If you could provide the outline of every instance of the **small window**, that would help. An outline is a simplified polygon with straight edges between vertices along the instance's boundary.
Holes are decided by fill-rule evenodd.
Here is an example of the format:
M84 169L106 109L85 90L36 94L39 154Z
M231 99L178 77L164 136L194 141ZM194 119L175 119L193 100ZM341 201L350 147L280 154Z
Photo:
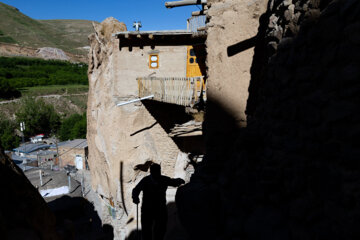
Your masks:
M194 63L194 58L190 58L189 61L191 64Z
M195 56L195 52L194 49L190 49L190 56Z
M149 66L152 70L153 69L159 68L159 56L157 54L153 54L149 56Z

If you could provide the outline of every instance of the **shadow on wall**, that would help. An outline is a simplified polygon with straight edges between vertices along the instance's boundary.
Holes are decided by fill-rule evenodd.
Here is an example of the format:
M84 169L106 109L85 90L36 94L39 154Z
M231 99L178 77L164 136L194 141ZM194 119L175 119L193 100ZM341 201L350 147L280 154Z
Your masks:
M360 146L357 140L360 136L360 96L359 76L360 46L357 41L360 31L360 2L356 0L333 1L326 7L329 1L322 1L319 6L324 8L322 13L314 6L308 14L301 12L301 20L305 19L297 36L293 38L284 38L277 46L276 55L268 59L268 46L263 38L268 37L266 15L262 16L260 30L264 31L254 52L261 58L253 62L252 76L249 92L248 112L249 116L247 128L238 128L233 114L226 110L230 107L221 104L221 99L213 99L210 93L208 97L207 113L203 129L206 141L206 156L192 177L190 183L178 189L176 200L180 220L187 231L190 239L242 239L246 240L329 239L360 239L360 231L358 227L360 216L360 172L359 168ZM284 12L274 12L275 16L283 18ZM305 4L305 1L293 0L298 5ZM312 1L314 5L321 1Z
M57 225L57 230L63 239L98 239L109 240L114 238L113 230L112 226L106 224L102 226L102 222L97 213L94 209L93 205L85 199L80 197L76 197L72 198L68 196L64 196L48 203L48 205L54 213L56 217Z
M156 120L167 133L169 133L173 127L177 124L182 124L192 120L191 116L185 112L185 107L179 105L164 103L156 101L148 100L141 101L149 112Z
M178 105L159 102L155 101L146 100L142 102L146 108L149 112L156 120L156 122L150 126L146 127L135 132L131 136L144 130L149 129L153 127L158 124L167 132L165 133L170 133L172 128L175 127L175 124L183 124L194 119L190 114L186 113L185 107ZM182 152L190 152L199 154L203 154L204 150L204 141L202 136L193 136L191 137L174 137L172 138L174 142Z
M142 239L141 235L141 233L142 235L141 230L136 231L135 229L134 231L132 231L126 239L127 240L140 240Z
M185 229L182 226L178 218L177 208L175 202L171 202L167 204L168 220L166 233L164 239L165 240L188 240ZM139 231L135 230L130 233L126 240L141 240L141 233L142 235L141 228L141 224L139 220Z
M202 162L196 165L195 172L191 177L190 183L183 186L179 187L176 196L176 202L178 209L178 218L188 234L188 239L214 239L224 231L225 217L223 202L221 200L222 195L218 180L220 175L234 151L234 144L240 130L240 125L228 110L229 108L211 98L207 105L207 110L203 127L204 134L205 138L206 154ZM231 169L235 170L235 166ZM224 177L223 181L227 181Z
M237 54L247 50L255 46L256 42L256 36L235 44L227 47L227 53L228 57L231 57Z
M4 154L3 150L0 146L0 184L1 194L0 217L0 223L1 239L49 239L51 240L60 239L56 231L56 225L55 216L48 207L46 203L37 190L30 182L19 167L14 164L9 157Z
M252 65L250 70L251 76L249 87L249 96L247 102L246 112L247 116L252 116L255 112L259 97L259 89L261 86L262 82L265 77L268 60L268 57L274 54L276 51L272 45L268 45L268 42L274 41L273 36L272 38L266 37L267 27L269 24L269 19L272 12L268 11L262 15L259 20L260 25L259 26L258 33L255 38L255 46L253 60Z

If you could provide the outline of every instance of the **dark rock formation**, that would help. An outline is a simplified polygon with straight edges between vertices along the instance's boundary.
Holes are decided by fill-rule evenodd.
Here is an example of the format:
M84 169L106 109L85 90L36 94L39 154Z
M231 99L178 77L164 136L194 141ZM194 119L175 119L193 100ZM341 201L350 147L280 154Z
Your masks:
M178 191L177 200L181 220L193 239L359 239L360 233L358 226L360 219L360 172L359 167L360 147L356 140L360 137L360 113L358 109L360 102L360 2L356 0L287 0L281 1L271 0L269 4L268 10L262 17L255 52L248 105L248 126L237 133L237 139L224 155L232 157L217 160L223 162L223 167L208 174L206 157L202 167L197 170L190 183Z
M1 197L0 220L0 227L1 231L0 236L1 239L59 239L55 227L55 218L54 216L41 196L38 192L31 184L20 169L6 156L4 154L2 149L0 149L0 181Z

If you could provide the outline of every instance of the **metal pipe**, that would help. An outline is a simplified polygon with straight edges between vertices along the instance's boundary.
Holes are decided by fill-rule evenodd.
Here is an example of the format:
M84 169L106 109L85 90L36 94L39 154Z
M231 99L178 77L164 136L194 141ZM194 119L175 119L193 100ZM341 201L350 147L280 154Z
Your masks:
M192 12L192 16L197 16L204 15L204 11L200 10L202 11L196 11Z
M42 172L43 171L39 170L40 182L40 187L44 186L43 185Z
M166 2L165 4L166 8L171 8L184 6L193 5L203 4L207 4L207 0L181 0L183 1Z
M81 187L82 195L84 198L84 176L82 176L81 181Z
M68 184L69 194L71 191L71 182L70 173L68 176Z
M151 96L147 96L142 98L136 99L121 103L118 103L117 106L121 106L136 102L141 101L147 99L154 98L154 95L149 95Z

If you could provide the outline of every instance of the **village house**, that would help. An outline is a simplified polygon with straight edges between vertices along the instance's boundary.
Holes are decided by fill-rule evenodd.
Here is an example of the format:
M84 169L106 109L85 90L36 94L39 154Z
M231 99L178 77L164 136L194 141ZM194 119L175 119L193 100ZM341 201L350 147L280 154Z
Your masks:
M59 158L58 162L55 163L60 165L58 167L62 168L67 165L75 166L76 168L80 170L84 169L88 169L87 161L88 155L88 147L87 140L85 139L74 139L76 140L72 140L61 142L57 144L58 148ZM56 146L52 146L52 149L56 149Z
M57 155L56 151L48 150L51 146L47 144L41 143L26 143L17 148L13 149L13 153L11 154L11 158L16 164L36 167L48 165L53 164L53 160L55 159Z
M205 62L206 56L205 43L206 33L199 28L205 26L205 16L192 16L188 21L188 30L142 31L126 31L113 34L118 40L119 46L114 63L116 67L115 79L127 79L125 87L123 81L114 83L123 85L116 88L116 89L125 91L116 93L121 96L128 95L129 99L123 98L117 99L119 105L125 104L132 98L130 89L138 89L136 97L156 100L157 101L191 107L203 100L206 100L205 86L206 66Z
M38 134L38 135L31 137L30 140L32 143L38 143L43 142L44 134Z
M202 130L203 112L206 101L206 54L205 43L207 35L204 31L206 16L192 16L188 21L188 28L183 30L166 30L142 31L138 29L134 31L128 31L125 25L113 18L109 18L99 25L95 27L96 33L90 37L91 47L91 60L89 64L89 97L87 115L88 119L87 138L90 147L89 152L89 161L93 186L104 201L106 206L111 205L116 211L116 216L124 216L120 222L125 222L133 216L135 210L131 198L131 190L143 176L147 174L146 170L139 172L135 167L150 162L160 163L163 174L172 177L179 177L188 181L195 167L191 163L201 161L205 152ZM118 231L120 235L130 231L136 226L132 223L126 226L122 226ZM174 201L176 189L172 189L167 192L167 198L169 202ZM113 216L112 221L118 221Z

